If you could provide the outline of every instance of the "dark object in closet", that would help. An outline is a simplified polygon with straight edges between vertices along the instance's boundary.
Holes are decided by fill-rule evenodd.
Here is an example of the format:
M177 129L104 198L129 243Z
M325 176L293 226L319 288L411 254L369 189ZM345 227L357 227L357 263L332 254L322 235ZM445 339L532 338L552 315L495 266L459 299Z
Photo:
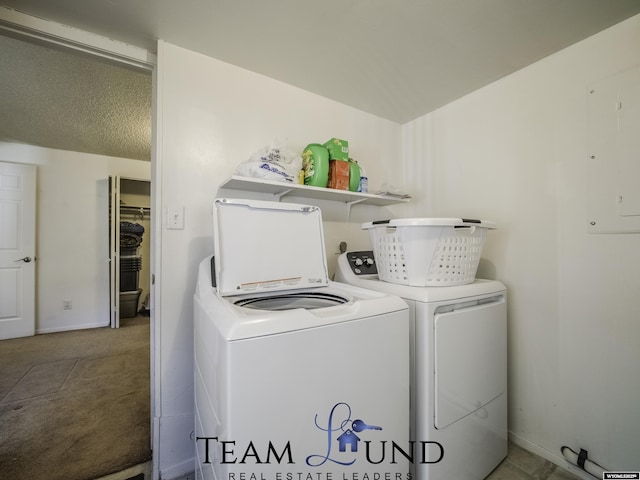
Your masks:
M119 264L120 274L120 318L128 318L136 316L138 308L139 298L142 290L138 288L139 282L139 273L142 268L142 258L138 253L138 251L143 239L144 227L140 224L123 221L120 224L120 260Z

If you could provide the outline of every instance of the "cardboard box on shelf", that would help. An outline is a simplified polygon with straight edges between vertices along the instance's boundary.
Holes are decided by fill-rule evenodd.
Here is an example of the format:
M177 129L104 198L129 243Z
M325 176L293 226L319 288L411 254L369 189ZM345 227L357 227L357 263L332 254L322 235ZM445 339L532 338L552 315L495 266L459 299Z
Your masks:
M342 190L349 190L350 172L350 162L341 160L330 160L329 165L329 178L328 187L330 188Z
M349 150L348 141L335 138L333 138L322 145L326 147L329 152L329 156L330 160L348 160L349 156Z

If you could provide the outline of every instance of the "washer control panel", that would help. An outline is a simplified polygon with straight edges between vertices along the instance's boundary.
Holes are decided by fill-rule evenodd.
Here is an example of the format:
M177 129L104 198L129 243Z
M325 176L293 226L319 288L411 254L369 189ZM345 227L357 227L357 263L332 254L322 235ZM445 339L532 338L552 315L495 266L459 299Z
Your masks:
M347 252L346 255L350 268L355 275L377 275L377 270L373 251L359 251L355 252Z

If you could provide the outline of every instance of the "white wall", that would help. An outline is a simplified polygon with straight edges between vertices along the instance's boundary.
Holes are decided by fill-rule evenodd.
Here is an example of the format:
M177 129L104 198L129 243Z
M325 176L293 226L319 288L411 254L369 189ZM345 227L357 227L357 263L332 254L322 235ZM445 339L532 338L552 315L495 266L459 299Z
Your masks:
M121 175L136 178L150 178L150 162L146 162L16 144L0 142L0 161L37 165L37 241L36 322L36 333L42 333L105 326L109 324L108 210L108 175ZM72 310L64 310L62 302L67 299L72 301Z
M277 138L286 141L293 150L301 152L308 143L325 141L335 136L349 141L352 156L365 166L373 188L377 188L384 179L396 184L401 180L401 126L320 97L268 78L160 41L158 55L158 152L155 173L162 213L168 207L185 207L185 230L167 230L162 219L159 248L161 261L155 272L161 280L155 290L156 340L160 354L156 361L159 395L156 399L155 456L163 478L171 478L193 469L193 443L189 436L193 428L192 300L195 285L197 264L213 251L212 206L219 184L255 151ZM361 222L374 216L388 217L392 209L356 205L351 212L351 224L344 225L348 218L346 206L324 201L315 201L324 211L326 243L330 265L335 265L339 240L345 240L354 248L366 247L367 236L360 229Z
M373 190L385 179L413 193L415 200L405 208L356 207L348 219L345 207L322 201L329 265L333 268L338 240L347 240L351 248L367 247L367 240L359 228L361 220L402 215L464 216L485 218L498 222L499 230L490 233L479 275L504 281L509 290L509 331L510 429L514 440L562 465L560 446L588 449L591 458L608 468L638 470L638 437L640 425L637 404L640 389L635 372L640 360L634 341L640 335L639 310L633 300L640 287L638 237L634 235L591 235L586 233L586 86L596 80L639 63L640 17L636 17L559 53L402 127L231 65L161 42L158 57L158 129L156 175L158 194L160 264L155 269L161 280L156 289L157 392L155 413L155 457L164 479L193 469L192 458L192 300L197 262L212 252L211 205L220 182L234 172L235 166L274 138L285 139L298 151L308 143L337 136L349 139L353 156L367 167ZM185 230L165 230L162 216L167 207L185 207Z
M479 275L502 280L509 289L509 427L514 440L562 465L559 449L564 445L588 450L590 458L611 470L640 470L640 383L637 370L640 365L640 309L637 299L640 288L640 236L632 234L587 234L587 88L592 82L640 64L640 16L635 17L403 126L404 166L407 189L423 193L412 206L434 216L470 216L497 221L499 229L489 235Z

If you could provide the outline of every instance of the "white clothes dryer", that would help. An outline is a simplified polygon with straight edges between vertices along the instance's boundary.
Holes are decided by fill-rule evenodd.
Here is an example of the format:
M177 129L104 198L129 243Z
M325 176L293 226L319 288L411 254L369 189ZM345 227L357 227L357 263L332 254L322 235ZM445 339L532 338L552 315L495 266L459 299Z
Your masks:
M423 461L413 463L413 478L419 480L482 480L507 456L507 362L506 289L501 282L479 279L470 284L444 287L420 287L384 282L378 279L373 251L345 252L339 258L335 280L402 297L410 307L411 353L411 439L417 442L435 442L441 446L441 452L432 450L432 456Z
M395 480L409 480L409 355L406 344L409 333L409 315L406 303L399 297L328 280L320 209L311 206L261 201L218 199L214 205L214 255L204 259L199 266L194 308L196 479L245 479L268 480L302 478L339 479L374 478L374 474L387 474Z

